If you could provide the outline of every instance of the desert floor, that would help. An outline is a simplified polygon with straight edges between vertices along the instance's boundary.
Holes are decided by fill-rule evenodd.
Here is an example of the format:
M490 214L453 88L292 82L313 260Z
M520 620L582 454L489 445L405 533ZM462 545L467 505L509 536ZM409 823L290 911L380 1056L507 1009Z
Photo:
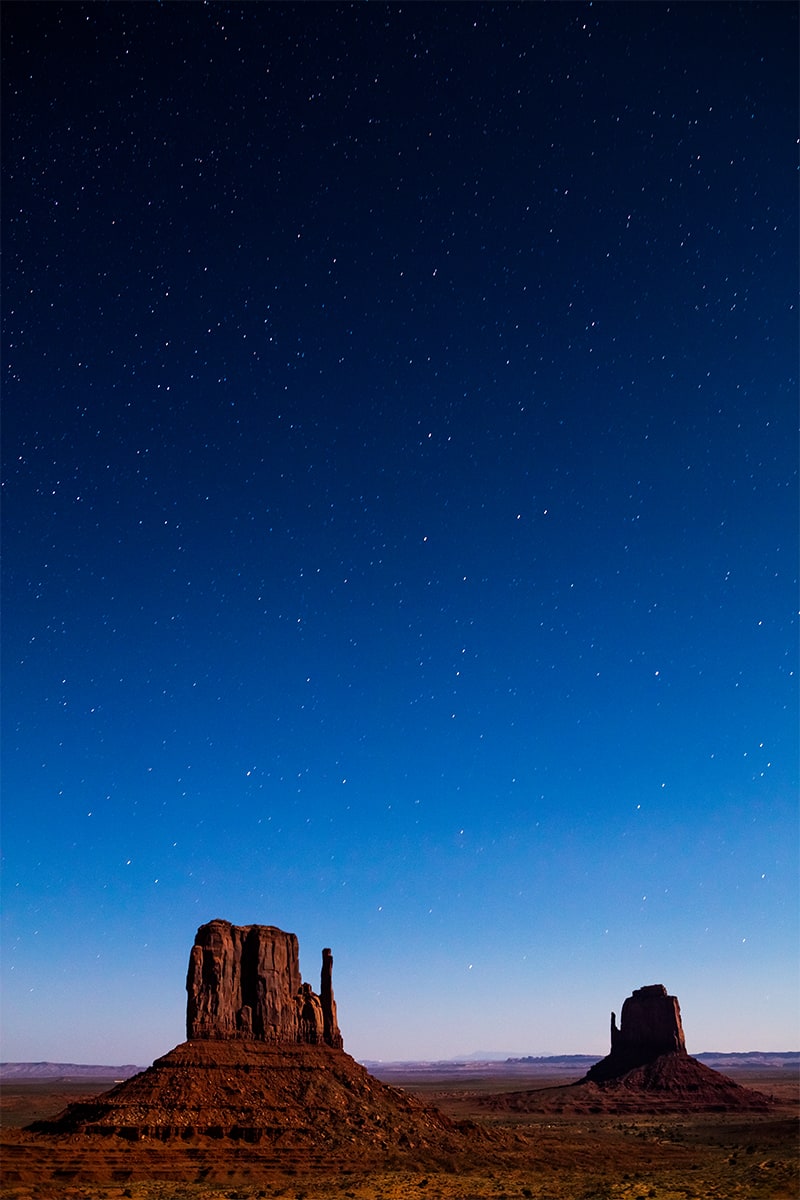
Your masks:
M501 1134L496 1151L477 1144L468 1161L333 1160L323 1154L290 1160L268 1148L204 1139L178 1145L78 1137L58 1140L24 1132L21 1126L38 1117L51 1116L69 1102L107 1090L108 1081L9 1083L2 1090L2 1197L7 1200L247 1200L278 1197L288 1200L401 1200L412 1196L438 1200L767 1200L797 1200L800 1190L798 1163L798 1081L795 1072L778 1070L727 1072L732 1079L772 1095L778 1103L770 1113L625 1115L602 1113L497 1114L482 1107L479 1100L490 1093L560 1085L572 1081L563 1075L476 1068L456 1074L429 1069L404 1076L401 1069L382 1076L386 1081L419 1094L457 1120L470 1119Z

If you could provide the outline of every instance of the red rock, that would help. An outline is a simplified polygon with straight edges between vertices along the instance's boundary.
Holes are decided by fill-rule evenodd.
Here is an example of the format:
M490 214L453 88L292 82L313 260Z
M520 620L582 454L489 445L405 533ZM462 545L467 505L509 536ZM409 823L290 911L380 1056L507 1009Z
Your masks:
M320 994L323 1018L323 1041L335 1048L343 1049L343 1040L338 1026L336 1005L333 994L332 979L333 958L330 948L325 948L322 952L322 964Z
M333 958L329 949L324 950L321 977L321 996L314 993L309 984L303 984L300 973L297 936L267 925L236 926L218 918L199 928L191 951L187 979L187 1040L242 1040L294 1044L326 1044L341 1050L343 1044L337 1021L331 978Z
M153 1063L152 1067L99 1096L72 1104L51 1120L34 1122L30 1129L39 1133L160 1141L210 1138L267 1144L290 1157L301 1151L322 1151L359 1157L377 1152L385 1162L386 1152L469 1154L482 1139L480 1129L457 1124L423 1101L379 1081L343 1051L326 1046L274 1044L236 1039L201 1039L181 1044Z
M650 985L636 990L623 1004L620 1028L616 1025L616 1015L611 1013L611 1053L588 1070L584 1078L569 1085L493 1095L482 1099L479 1103L496 1111L585 1114L594 1112L627 1113L734 1111L766 1111L773 1105L770 1097L744 1087L687 1055L678 1000L661 985Z
M470 1123L455 1123L433 1107L377 1080L343 1051L333 994L331 950L323 949L320 995L299 977L297 937L271 926L237 926L217 919L199 928L189 961L187 1020L189 1040L155 1061L151 1067L94 1099L73 1103L51 1120L34 1122L29 1130L41 1134L172 1142L211 1138L265 1144L294 1162L297 1156L338 1156L362 1162L371 1155L384 1163L387 1153L463 1158L493 1138Z
M611 1053L590 1069L587 1078L596 1081L618 1077L637 1067L653 1062L664 1054L687 1055L679 1005L677 997L668 995L664 985L656 984L637 989L625 1001L622 1008L620 1027L616 1026L616 1014L611 1013Z
M494 1093L478 1099L477 1104L495 1112L573 1114L647 1114L725 1112L767 1112L775 1106L772 1098L749 1087L742 1086L686 1054L670 1053L615 1077L596 1079L589 1074L575 1083L508 1093Z

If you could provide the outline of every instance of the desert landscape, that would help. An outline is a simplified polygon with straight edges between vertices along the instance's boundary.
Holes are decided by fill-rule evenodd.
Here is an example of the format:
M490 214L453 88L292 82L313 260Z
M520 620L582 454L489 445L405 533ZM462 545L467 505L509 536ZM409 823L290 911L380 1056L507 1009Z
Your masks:
M795 1200L798 1193L797 1059L786 1064L726 1068L730 1078L774 1097L774 1107L766 1113L713 1113L615 1114L603 1112L496 1113L485 1102L507 1090L568 1088L569 1074L508 1064L427 1065L386 1070L384 1079L437 1107L454 1121L471 1121L496 1135L496 1141L457 1156L355 1155L350 1159L296 1151L282 1155L260 1146L200 1136L170 1144L151 1140L99 1139L83 1136L51 1137L24 1132L22 1126L60 1111L68 1102L89 1100L108 1089L108 1079L9 1081L2 1090L2 1196L8 1200L123 1200L253 1200L257 1198L395 1200L411 1196L435 1197L439 1200L511 1200L602 1200L704 1200L708 1197L777 1200Z
M798 1193L798 1054L750 1055L723 1058L724 1073L686 1053L678 1001L659 984L639 988L623 1004L619 1029L612 1014L610 1054L598 1064L578 1056L477 1063L361 1064L345 1053L333 996L331 951L324 950L319 995L299 978L296 937L270 926L235 926L216 920L200 928L191 952L187 986L187 1041L124 1081L46 1066L5 1068L2 1096L2 1196L8 1200L249 1200L278 1196L291 1200L395 1200L416 1195L448 1200L690 1200L753 1198L793 1200Z
M799 1200L800 976L797 576L797 141L800 5L782 0L501 0L38 0L0 0L0 91L2 686L0 713L0 1200Z

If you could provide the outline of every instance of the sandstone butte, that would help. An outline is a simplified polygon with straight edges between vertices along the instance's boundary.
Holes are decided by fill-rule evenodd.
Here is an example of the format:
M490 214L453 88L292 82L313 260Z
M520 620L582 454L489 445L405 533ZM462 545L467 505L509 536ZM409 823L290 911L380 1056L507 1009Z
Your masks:
M611 1047L609 1055L593 1066L585 1078L599 1082L621 1077L631 1070L654 1062L664 1055L673 1055L688 1058L678 998L668 995L664 985L651 985L637 989L623 1002L620 1027L616 1025L616 1014L611 1012Z
M618 1028L615 1013L611 1012L611 1049L608 1055L590 1068L585 1077L574 1084L487 1097L485 1104L495 1110L573 1112L605 1111L634 1113L680 1111L764 1111L772 1106L770 1098L748 1087L743 1087L687 1054L678 998L670 995L662 984L638 988L624 1001Z
M299 967L299 946L295 935L267 925L235 926L224 920L215 920L199 928L191 951L187 979L187 1040L235 1040L330 1046L341 1050L344 1044L338 1026L332 983L333 958L330 949L323 949L320 994L315 994L310 985L302 982Z
M329 1158L411 1153L431 1157L473 1158L477 1146L494 1138L471 1122L454 1122L433 1107L374 1078L344 1050L333 992L331 950L323 949L319 994L301 979L296 935L265 925L237 926L215 919L199 928L190 955L187 979L187 1039L147 1069L90 1101L73 1103L52 1120L35 1122L29 1129L39 1133L185 1141L210 1137L265 1144L279 1153Z

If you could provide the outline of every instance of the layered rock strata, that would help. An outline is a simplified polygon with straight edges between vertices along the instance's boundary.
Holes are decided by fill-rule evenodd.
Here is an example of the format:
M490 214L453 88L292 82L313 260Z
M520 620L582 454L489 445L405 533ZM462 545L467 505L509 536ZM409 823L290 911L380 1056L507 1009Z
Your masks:
M338 1025L332 985L332 955L330 949L323 949L320 995L301 979L297 937L272 926L259 925L237 926L218 918L198 928L190 956L187 978L187 1040L237 1040L292 1044L327 1045L341 1050L343 1042Z
M100 1096L72 1104L58 1116L30 1126L35 1132L169 1142L209 1138L261 1144L292 1155L320 1151L336 1156L385 1155L387 1151L462 1155L482 1140L479 1129L460 1126L423 1101L378 1081L343 1051L323 1045L280 1045L237 1039L207 1039L183 1043L155 1061L151 1067Z

